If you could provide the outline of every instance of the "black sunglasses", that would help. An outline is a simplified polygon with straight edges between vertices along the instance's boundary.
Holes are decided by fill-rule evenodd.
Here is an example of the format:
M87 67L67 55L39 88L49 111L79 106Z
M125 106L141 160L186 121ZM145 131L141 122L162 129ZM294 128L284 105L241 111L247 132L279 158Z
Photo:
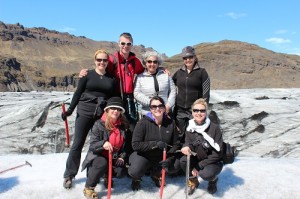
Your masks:
M157 105L151 105L150 106L149 105L150 109L154 109L154 110L158 108L161 109L165 108L165 105L161 104Z
M122 112L122 109L120 108L114 107L110 107L111 110L116 110L120 112Z
M192 59L195 57L193 56L186 56L188 57L183 57L183 60Z
M198 112L205 113L206 111L206 109L193 109L191 110L195 113L200 113Z
M147 60L146 62L150 64L153 63L153 64L157 64L159 62L156 60Z
M109 60L107 59L96 59L97 62L103 62L101 61L106 62Z
M127 42L121 42L119 43L123 46L126 45L127 46L131 46L133 44L131 42L125 43Z

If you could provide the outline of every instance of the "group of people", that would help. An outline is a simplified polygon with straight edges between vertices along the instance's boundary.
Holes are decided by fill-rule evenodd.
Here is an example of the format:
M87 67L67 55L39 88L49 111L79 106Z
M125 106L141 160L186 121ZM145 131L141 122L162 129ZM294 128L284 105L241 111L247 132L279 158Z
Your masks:
M66 164L63 186L68 189L72 187L73 181L79 169L82 149L89 131L90 133L90 143L88 152L82 164L82 170L87 169L87 178L83 193L88 198L97 198L95 188L102 177L105 187L108 187L108 156L112 153L113 161L113 176L119 178L127 175L132 178L131 189L137 192L141 187L141 178L148 173L157 187L161 187L161 169L165 168L168 175L174 175L186 173L187 155L190 161L188 189L188 195L192 194L199 185L198 176L209 182L207 191L213 195L217 190L218 175L221 171L223 166L222 159L222 135L219 126L210 121L208 107L210 92L210 79L205 69L200 67L194 48L190 46L185 47L182 51L183 66L171 76L168 70L162 67L162 57L156 51L147 51L142 57L142 63L131 50L133 43L133 39L130 33L121 33L118 43L120 50L111 55L104 50L97 50L94 56L95 70L80 70L80 80L68 110L62 114L63 121L71 115L77 106L77 111L75 123L75 131L73 141ZM167 150L167 159L163 160L163 150Z

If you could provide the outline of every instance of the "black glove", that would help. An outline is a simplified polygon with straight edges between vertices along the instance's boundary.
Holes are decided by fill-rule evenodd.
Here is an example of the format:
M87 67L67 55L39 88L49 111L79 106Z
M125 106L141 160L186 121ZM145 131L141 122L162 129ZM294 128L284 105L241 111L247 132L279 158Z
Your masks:
M169 154L173 154L177 152L177 148L178 147L174 146L166 152Z
M168 168L170 164L170 163L169 159L165 159L167 160L163 160L159 162L159 165L164 168Z
M183 145L179 142L177 142L166 152L169 154L176 154L174 153L180 152L181 154L180 150L182 146Z
M161 150L165 149L166 147L167 149L167 144L165 142L161 141L157 141L156 146Z
M63 121L65 121L69 115L70 116L72 113L72 111L68 109L66 112L62 112L61 116Z

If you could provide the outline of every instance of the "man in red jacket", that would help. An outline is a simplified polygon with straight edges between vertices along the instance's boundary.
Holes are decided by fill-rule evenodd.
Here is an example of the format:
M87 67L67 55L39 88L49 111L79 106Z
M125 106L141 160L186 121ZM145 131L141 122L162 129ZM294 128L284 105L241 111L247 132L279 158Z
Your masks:
M125 105L126 112L125 115L130 123L130 128L132 131L138 119L138 114L136 109L136 105L134 102L133 92L134 88L133 84L134 84L134 76L141 73L145 70L141 62L131 50L133 45L133 39L130 33L125 32L120 35L118 43L119 50L109 57L109 61L106 71L114 75L118 81L118 91ZM87 73L87 68L80 71L79 77L85 76Z

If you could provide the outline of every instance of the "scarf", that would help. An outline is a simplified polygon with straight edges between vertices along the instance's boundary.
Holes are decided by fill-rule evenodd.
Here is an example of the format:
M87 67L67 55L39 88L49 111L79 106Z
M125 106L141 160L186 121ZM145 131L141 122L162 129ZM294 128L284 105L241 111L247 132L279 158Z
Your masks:
M122 136L121 135L119 128L118 128L122 123L120 119L118 119L115 123L111 123L113 127L113 128L109 133L109 138L108 140L114 148L113 152L115 152L119 151L122 146L124 142L124 137ZM105 121L106 119L106 114L103 114L101 118L101 120ZM107 151L105 153L109 154L107 152Z
M210 125L210 119L207 117L205 120L204 124L200 125L197 124L194 119L189 120L189 122L188 126L186 130L191 132L195 131L203 136L206 141L215 149L218 151L220 151L220 145L219 147L218 143L214 142L214 139L208 135L205 131Z

